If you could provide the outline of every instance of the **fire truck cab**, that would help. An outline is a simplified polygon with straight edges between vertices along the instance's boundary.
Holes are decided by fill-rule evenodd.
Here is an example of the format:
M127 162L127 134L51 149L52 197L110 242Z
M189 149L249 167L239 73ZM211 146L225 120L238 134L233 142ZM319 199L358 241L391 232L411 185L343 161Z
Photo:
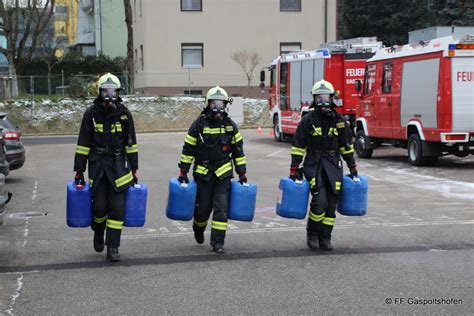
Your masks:
M457 38L450 36L419 43L381 49L367 63L363 83L356 81L356 90L361 92L360 101L357 107L355 132L356 136L355 149L359 158L370 158L376 148L382 144L389 144L407 149L409 162L415 166L435 164L440 156L451 154L461 157L474 153L474 35Z
M377 41L375 37L344 40L322 44L320 49L309 51L300 51L281 55L274 59L268 69L270 73L269 108L273 122L274 135L276 140L283 141L294 135L301 118L308 110L313 100L311 89L315 82L322 79L330 81L338 92L335 102L338 106L338 112L345 115L354 123L355 119L356 106L359 100L358 95L354 88L354 80L363 78L366 60L374 55L375 51L382 47L382 43ZM265 70L260 73L261 87L264 87L265 75Z

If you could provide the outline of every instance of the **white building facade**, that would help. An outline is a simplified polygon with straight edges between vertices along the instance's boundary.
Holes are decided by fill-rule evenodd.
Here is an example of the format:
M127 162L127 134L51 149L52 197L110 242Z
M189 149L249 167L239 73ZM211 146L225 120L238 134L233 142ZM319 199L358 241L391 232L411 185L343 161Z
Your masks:
M134 23L135 88L138 92L148 94L203 94L210 87L217 85L224 87L232 94L257 97L263 95L259 86L259 73L262 68L268 66L274 58L282 52L297 50L317 49L321 43L336 40L336 28L337 0L153 0L133 0ZM234 52L256 52L261 61L254 70L249 88L247 77L239 64L232 59Z

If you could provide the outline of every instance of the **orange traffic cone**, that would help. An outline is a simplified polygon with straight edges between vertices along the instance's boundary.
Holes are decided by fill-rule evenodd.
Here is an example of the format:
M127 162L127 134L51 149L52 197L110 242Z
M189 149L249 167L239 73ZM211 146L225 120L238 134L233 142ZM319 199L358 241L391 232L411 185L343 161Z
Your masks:
M257 133L259 134L263 134L263 132L260 125L259 127L258 125Z

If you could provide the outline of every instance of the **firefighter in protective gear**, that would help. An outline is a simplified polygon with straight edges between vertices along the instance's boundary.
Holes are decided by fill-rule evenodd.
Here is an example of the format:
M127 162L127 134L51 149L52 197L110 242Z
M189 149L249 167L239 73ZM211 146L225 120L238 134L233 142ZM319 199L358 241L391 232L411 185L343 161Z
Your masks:
M307 244L309 248L315 249L319 248L323 250L332 250L331 236L336 216L335 211L341 187L343 172L341 157L345 160L352 176L357 176L356 164L354 159L351 133L349 126L344 117L336 112L333 100L335 91L331 83L321 79L312 87L313 101L309 113L302 118L298 126L292 142L290 178L294 180L301 179L303 175L310 182L312 198L307 226ZM303 168L299 168L304 157Z
M88 160L88 177L91 185L93 204L93 219L92 228L94 232L94 249L98 252L102 252L107 245L107 259L111 261L120 261L120 256L118 250L120 243L122 226L124 222L125 190L137 181L138 157L138 150L134 125L132 116L128 109L124 106L118 94L121 88L119 79L114 75L107 73L99 78L98 83L99 95L85 112L81 125L75 154L74 169L76 173L76 184L84 184L84 172ZM103 239L106 231L105 246Z
M185 139L180 162L178 165L180 169L179 178L180 182L188 182L187 174L194 160L193 177L197 184L198 189L194 214L193 230L197 244L204 244L204 232L213 209L211 227L211 238L210 243L215 253L223 253L225 236L227 228L227 214L230 190L230 181L233 175L233 164L238 175L240 183L247 182L246 173L246 159L243 149L243 139L236 125L227 114L225 110L227 104L232 102L224 88L217 86L208 91L206 97L207 106L192 124Z

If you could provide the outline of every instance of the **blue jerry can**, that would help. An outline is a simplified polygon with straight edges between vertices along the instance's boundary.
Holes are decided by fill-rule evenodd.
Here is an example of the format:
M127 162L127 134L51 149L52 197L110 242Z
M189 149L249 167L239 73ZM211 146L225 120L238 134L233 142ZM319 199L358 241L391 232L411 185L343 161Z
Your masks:
M293 181L292 179L284 177L285 178L281 178L279 185L279 191L277 204L276 209L276 213L280 216L287 218L303 219L306 218L309 195L310 186L308 182L304 180L300 181Z
M146 212L147 194L148 190L147 186L143 183L137 183L128 188L125 194L125 209L124 226L129 227L143 227L145 223L146 217Z
M170 179L169 184L169 190L168 201L166 211L166 216L173 220L178 220L187 221L192 219L194 210L197 191L197 184L191 179L188 184L179 182L178 178L175 177Z
M70 227L87 227L91 225L92 219L92 199L90 187L89 183L85 183L87 184L81 188L77 188L73 180L67 183L67 225Z
M343 177L341 192L341 196L338 205L338 212L343 215L350 216L362 216L367 213L368 199L368 182L367 178L363 176L359 176L352 179L347 175Z
M256 184L246 183L241 184L240 182L233 180L231 183L230 197L228 213L228 218L232 220L243 221L252 221L254 217L256 202L257 188Z

